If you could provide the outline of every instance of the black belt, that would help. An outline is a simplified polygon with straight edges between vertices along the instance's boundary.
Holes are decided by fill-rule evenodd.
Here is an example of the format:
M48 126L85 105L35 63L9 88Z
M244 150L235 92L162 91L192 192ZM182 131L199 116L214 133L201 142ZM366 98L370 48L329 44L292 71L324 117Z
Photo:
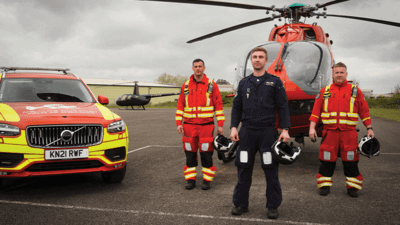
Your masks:
M189 123L185 122L182 124L186 124L197 125L214 125L214 122L212 122L201 124Z

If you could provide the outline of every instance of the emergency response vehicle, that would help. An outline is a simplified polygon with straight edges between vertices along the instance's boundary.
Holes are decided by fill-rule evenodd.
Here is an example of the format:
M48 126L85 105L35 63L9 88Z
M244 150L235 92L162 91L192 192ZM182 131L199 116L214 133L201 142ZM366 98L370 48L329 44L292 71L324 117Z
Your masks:
M70 73L68 69L23 68L11 67L2 67L0 71L0 184L3 185L6 179L37 176L100 172L105 183L120 183L124 178L126 170L127 152L129 143L127 127L121 117L117 115L104 106L109 103L107 97L99 95L97 99L85 83L78 77Z

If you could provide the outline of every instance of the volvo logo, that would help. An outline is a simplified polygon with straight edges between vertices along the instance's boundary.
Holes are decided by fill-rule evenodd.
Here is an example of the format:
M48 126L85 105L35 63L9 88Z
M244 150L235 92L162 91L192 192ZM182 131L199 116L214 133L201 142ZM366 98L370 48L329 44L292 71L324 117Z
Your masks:
M63 132L62 130L60 137L61 135L61 139L63 142L67 142L71 140L73 136L74 132L73 132L69 130L64 130Z

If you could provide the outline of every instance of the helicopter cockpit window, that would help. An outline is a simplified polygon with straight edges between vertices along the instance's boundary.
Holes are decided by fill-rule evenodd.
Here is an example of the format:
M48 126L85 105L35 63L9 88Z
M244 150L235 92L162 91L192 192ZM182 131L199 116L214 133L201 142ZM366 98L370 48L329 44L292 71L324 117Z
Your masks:
M266 49L268 53L268 62L266 66L266 69L270 68L269 67L274 61L278 56L279 51L281 47L281 43L273 42L268 42L267 44L259 45L255 46L247 51L246 54L241 57L238 63L237 71L235 80L234 81L234 88L236 89L240 80L245 77L250 76L253 72L253 68L251 62L250 56L251 50L258 46L262 47Z
M318 93L320 89L328 84L332 76L331 61L331 54L326 46L317 42L296 42L290 44L287 50L288 54L284 62L284 66L286 70L288 78L293 82L307 94L310 95L314 95Z
M278 56L280 48L281 48L281 43L268 43L268 44L260 46L266 49L268 54L268 62L265 67L266 69L267 70ZM254 70L253 71L253 67L251 63L250 52L247 59L245 74L245 78L246 77L252 74Z

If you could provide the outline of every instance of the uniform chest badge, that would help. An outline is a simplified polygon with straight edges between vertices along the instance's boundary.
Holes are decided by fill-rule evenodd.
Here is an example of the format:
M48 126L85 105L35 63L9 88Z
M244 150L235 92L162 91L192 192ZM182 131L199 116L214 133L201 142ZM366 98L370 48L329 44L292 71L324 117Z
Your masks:
M323 99L326 99L331 97L331 93L324 93L323 95Z
M274 82L266 82L266 85L269 86L273 86L274 84Z

